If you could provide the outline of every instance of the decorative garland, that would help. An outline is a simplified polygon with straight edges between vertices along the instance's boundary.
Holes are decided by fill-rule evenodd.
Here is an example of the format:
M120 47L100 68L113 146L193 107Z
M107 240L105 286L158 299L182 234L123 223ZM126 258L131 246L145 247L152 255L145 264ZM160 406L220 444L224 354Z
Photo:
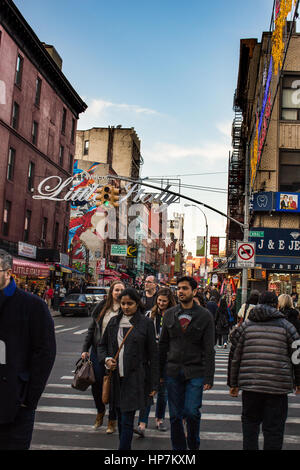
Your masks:
M282 67L284 50L285 45L283 39L283 31L288 14L291 12L293 6L293 2L295 6L297 0L281 0L280 5L280 9L276 11L277 15L275 22L275 28L272 34L272 55L274 63L274 72L276 76L278 73L278 69Z

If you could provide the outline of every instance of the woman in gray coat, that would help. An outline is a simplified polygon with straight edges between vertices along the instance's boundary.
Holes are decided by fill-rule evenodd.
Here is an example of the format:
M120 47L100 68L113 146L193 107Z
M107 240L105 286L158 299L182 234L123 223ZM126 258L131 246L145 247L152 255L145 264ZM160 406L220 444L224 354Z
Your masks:
M121 313L111 319L107 326L101 342L98 348L98 357L104 359L107 368L113 370L111 389L111 401L117 409L119 434L120 441L118 450L131 450L135 412L146 407L150 397L154 396L158 388L159 376L158 349L155 336L153 321L144 316L143 308L138 294L135 289L127 288L120 295ZM128 336L121 351L117 362L113 359L126 334L132 325L134 327Z

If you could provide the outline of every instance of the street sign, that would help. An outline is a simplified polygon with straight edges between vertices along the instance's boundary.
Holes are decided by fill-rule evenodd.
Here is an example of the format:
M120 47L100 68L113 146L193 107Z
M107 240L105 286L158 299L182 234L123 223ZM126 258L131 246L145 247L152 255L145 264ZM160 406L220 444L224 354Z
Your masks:
M111 255L114 256L126 256L127 254L127 245L111 245Z
M244 268L253 268L255 265L255 242L238 242L237 245L237 267Z

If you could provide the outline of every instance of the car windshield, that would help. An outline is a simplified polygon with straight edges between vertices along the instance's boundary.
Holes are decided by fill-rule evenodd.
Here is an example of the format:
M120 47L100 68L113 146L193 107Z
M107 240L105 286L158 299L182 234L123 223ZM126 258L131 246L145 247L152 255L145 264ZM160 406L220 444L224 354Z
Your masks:
M98 294L102 295L107 293L105 289L101 288L88 288L86 292L88 294L95 294L100 295Z
M65 301L85 301L86 299L85 300L85 295L79 294L70 294L70 295L66 297Z

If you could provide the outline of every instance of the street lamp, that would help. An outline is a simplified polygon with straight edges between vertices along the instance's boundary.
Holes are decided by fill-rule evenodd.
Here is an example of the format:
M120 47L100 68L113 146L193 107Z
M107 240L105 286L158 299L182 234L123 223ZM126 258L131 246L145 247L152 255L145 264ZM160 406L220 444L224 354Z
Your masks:
M207 256L208 238L208 226L207 219L206 215L202 209L196 205L192 204L184 204L184 207L195 207L201 211L205 218L206 230L206 240L205 247L205 281L207 281Z

